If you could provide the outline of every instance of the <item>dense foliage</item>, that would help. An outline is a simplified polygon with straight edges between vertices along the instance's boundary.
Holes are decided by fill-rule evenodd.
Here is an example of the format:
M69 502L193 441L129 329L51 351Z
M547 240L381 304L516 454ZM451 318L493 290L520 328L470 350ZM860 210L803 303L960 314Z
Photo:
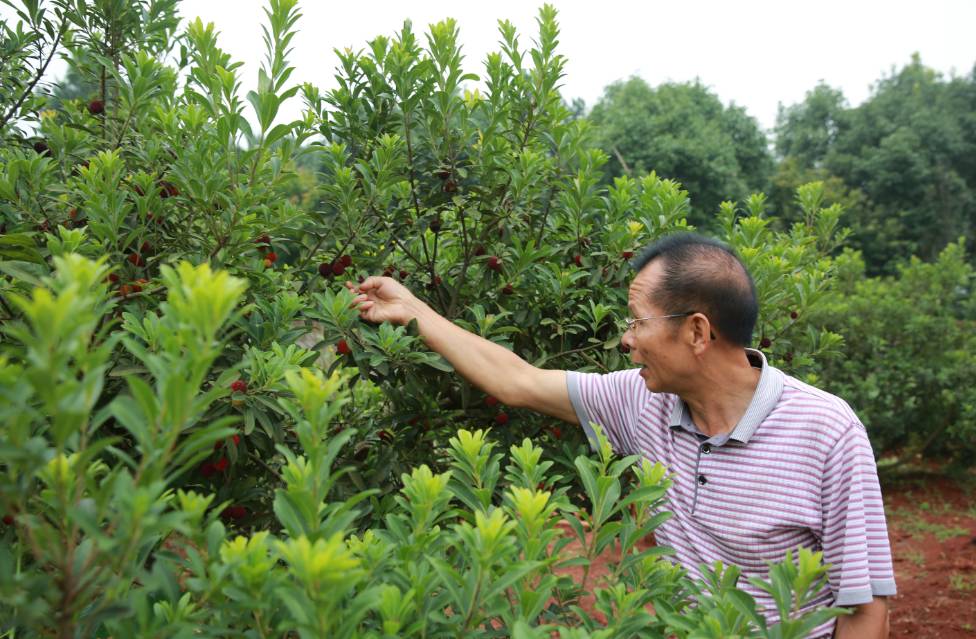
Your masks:
M818 557L805 554L773 570L771 586L786 623L770 629L735 585L736 569L714 566L707 584L694 583L636 542L660 522L661 468L584 455L581 435L540 416L510 410L450 373L449 363L425 349L412 327L361 324L342 282L381 272L403 281L447 317L541 366L604 372L628 366L618 341L633 253L662 234L689 227L690 198L678 182L642 170L607 181L594 125L567 109L557 90L563 68L554 9L541 9L533 48L523 49L512 25L500 23L501 51L487 56L478 91L460 53L457 24L447 19L419 38L410 25L357 51L340 51L336 90L291 84L287 52L300 18L294 0L272 0L266 13L266 59L253 89L241 97L240 65L220 49L214 28L195 20L179 32L175 1L26 5L16 30L4 25L3 50L30 49L4 70L0 162L0 410L5 428L0 433L0 629L41 636L111 636L210 635L453 636L463 633L577 637L645 634L795 636L829 613L797 614L823 572ZM831 258L845 238L842 203L826 204L834 186L829 179L795 187L795 224L769 217L766 198L738 182L701 222L738 249L756 277L763 312L755 341L779 368L819 384L823 364L841 348L842 301L829 292L838 271L851 278L853 260ZM586 584L574 584L557 569L588 562L616 542L625 552L608 586L594 591L607 629L578 608ZM72 87L50 102L36 91L48 58L59 50L72 62ZM280 123L281 104L303 99L302 118ZM583 557L565 557L559 552L571 537L582 543ZM511 452L504 471L497 449Z
M611 84L588 115L597 127L599 145L608 154L607 173L611 176L642 174L652 170L678 180L694 194L691 218L697 225L709 225L722 201L743 199L753 192L765 190L773 167L767 140L756 122L741 107L723 105L718 96L699 83L685 84L666 84L652 88L642 79L634 77L626 81Z
M857 199L844 222L853 228L852 245L863 252L868 272L894 274L898 265L914 255L931 262L947 244L962 236L973 237L976 209L976 66L970 74L947 79L925 67L917 56L908 65L877 82L871 97L858 107L849 107L840 92L822 85L809 92L805 101L780 111L776 142L777 151L784 159L783 167L792 178L785 180L786 190L810 179L838 178L837 196Z

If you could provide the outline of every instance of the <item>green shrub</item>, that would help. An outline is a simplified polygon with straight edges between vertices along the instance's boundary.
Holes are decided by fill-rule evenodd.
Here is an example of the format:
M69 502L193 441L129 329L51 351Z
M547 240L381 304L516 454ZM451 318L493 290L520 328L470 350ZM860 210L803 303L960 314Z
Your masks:
M74 5L25 21L74 34L63 43L91 96L61 99L57 110L32 97L13 109L0 150L0 298L2 302L0 504L7 519L0 546L3 629L43 636L139 636L243 633L417 634L415 623L437 624L437 635L502 625L518 636L535 636L545 624L605 635L577 606L581 587L552 572L562 562L542 540L564 545L560 517L575 531L609 531L583 540L585 562L620 539L628 549L653 527L645 508L661 490L649 467L641 467L629 493L622 478L633 461L581 458L582 435L563 431L542 416L510 412L454 376L409 328L361 325L341 281L386 271L412 285L442 314L542 366L608 372L628 365L618 346L632 251L664 233L687 228L688 193L654 174L599 186L603 154L591 147L587 122L571 118L556 89L562 72L554 9L540 10L537 46L523 51L510 24L501 23L502 51L486 59L486 94L467 90L454 22L433 25L423 48L408 24L395 38L376 38L365 52L340 52L339 88L326 94L290 84L286 53L299 18L295 3L275 0L268 6L267 61L246 101L239 97L238 66L218 46L213 28L197 21L173 38L175 3ZM755 272L766 312L760 328L776 364L810 378L816 356L837 347L838 336L811 328L810 311L830 284L837 209L820 207L816 183L799 192L808 217L786 234L772 231L760 195L721 207L719 222ZM688 614L688 598L709 595L650 554L615 567L616 583L597 598L613 627L639 626L689 632L665 613ZM300 92L308 107L301 120L279 124L276 113ZM525 501L545 510L531 539L518 509ZM458 429L476 432L496 423L495 444L472 444ZM504 477L492 445L513 453ZM559 456L539 462L542 446ZM7 30L3 45L23 41ZM807 566L804 580L823 574ZM664 612L649 618L646 603Z
M837 260L837 287L818 310L817 320L845 336L845 356L827 361L822 373L828 389L849 400L866 425L877 453L893 453L902 461L914 460L918 455L971 465L976 457L976 389L972 384L976 367L976 305L973 300L974 270L967 260L962 240L946 247L933 264L914 259L899 269L898 277L864 278L864 262L858 253L846 253Z

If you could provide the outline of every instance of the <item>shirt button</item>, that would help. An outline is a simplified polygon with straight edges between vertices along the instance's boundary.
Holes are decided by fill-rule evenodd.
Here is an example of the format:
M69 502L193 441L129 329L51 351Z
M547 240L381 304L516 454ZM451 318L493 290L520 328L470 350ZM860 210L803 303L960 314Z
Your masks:
M698 477L698 483L703 486L707 483L707 479L704 474L700 474Z
M710 444L706 443L701 446L701 452L704 454L710 454L711 450L711 448Z

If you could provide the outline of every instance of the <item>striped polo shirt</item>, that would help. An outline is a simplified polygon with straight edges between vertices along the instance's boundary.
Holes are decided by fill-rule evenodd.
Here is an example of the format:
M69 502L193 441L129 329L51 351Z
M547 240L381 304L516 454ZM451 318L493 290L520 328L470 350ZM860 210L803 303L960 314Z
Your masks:
M675 395L648 391L638 369L602 374L567 372L568 391L576 413L592 442L595 438L590 422L601 425L617 454L637 454L666 465L673 481L664 508L675 514L655 531L656 541L677 551L674 557L694 578L702 576L698 566L719 560L742 569L738 586L754 597L771 625L779 620L772 598L748 582L749 577L768 579L768 563L783 561L786 550L801 547L824 552L824 562L829 564L828 581L809 606L863 604L877 596L895 595L895 584L883 505L873 453L864 427L845 401L789 376L768 364L760 351L746 349L752 366L762 369L758 386L744 415L730 433L709 437L697 429L686 404ZM834 619L816 629L811 636L831 636Z

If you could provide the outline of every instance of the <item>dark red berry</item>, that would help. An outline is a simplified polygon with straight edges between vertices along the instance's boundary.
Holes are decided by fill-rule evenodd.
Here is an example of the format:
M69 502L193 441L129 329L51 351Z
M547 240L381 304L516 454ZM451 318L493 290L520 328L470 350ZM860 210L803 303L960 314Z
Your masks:
M239 445L240 441L240 435L236 434L232 435L232 440L235 446Z
M247 509L243 506L237 505L226 507L221 513L221 518L226 519L240 520L246 517L247 513Z
M213 463L209 462L204 462L200 467L200 473L205 477L210 477L214 475L216 471Z
M621 255L623 259L628 260L632 258L634 254L633 251L622 251Z
M129 254L126 259L132 264L137 267L142 266L144 262L140 254L136 252L132 252L134 253Z
M562 432L560 427L558 426L552 426L551 431L552 435L557 439L562 439Z
M73 208L69 210L68 217L73 220L78 218L78 210L77 208Z
M229 460L225 457L221 457L218 461L213 464L215 470L222 473L226 471L229 465Z
M398 274L400 279L403 280L407 279L408 275L409 277L409 272L405 270L400 270Z
M793 310L790 314L790 318L794 320L796 320L798 317L798 312L794 311Z
M150 253L151 251L151 246L148 241L144 241L141 246L140 248L140 252L143 253Z
M271 251L269 251L265 256L265 261L273 264L277 261L278 257L275 252Z
M449 193L453 193L457 191L457 185L454 180L449 178L444 183L443 188L444 192Z
M13 515L9 514L7 514L3 516L2 521L5 525L10 526L14 525L14 519Z
M137 283L134 283L130 285L131 287L131 291L134 293L138 293L143 291L141 290L143 290L141 285Z
M331 278L333 274L333 267L332 263L326 262L321 262L318 267L318 271L320 275L325 278Z
M760 341L760 347L763 348L767 348L771 346L771 341L769 338L763 337Z
M499 404L499 400L493 396L486 396L483 401L486 406L493 407Z
M334 275L339 276L344 275L346 267L341 261L333 264L332 267L332 271Z
M432 232L437 233L441 230L442 226L441 220L438 218L436 218L430 222L429 227Z
M120 279L118 274L114 273L110 273L107 277L108 281L113 284L117 283Z
M435 176L442 180L447 180L451 175L450 170L446 168L442 168L434 172Z
M100 100L96 99L89 102L88 106L88 110L90 114L95 115L101 115L104 111L104 103Z
M336 346L337 353L344 356L351 354L351 350L346 340L340 339Z
M474 251L474 255L477 256L483 256L485 253L485 248L484 246L479 244L475 247Z
M38 154L45 155L49 155L50 150L46 142L42 140L38 140L33 143L33 147L34 151Z
M789 362L788 363L793 361L794 355L792 352L787 352L784 356L785 361Z
M391 265L390 265L385 268L383 272L383 276L387 277L391 277L396 271L396 269Z
M497 272L500 272L502 269L502 264L500 259L496 256L490 256L488 262L488 268Z
M433 284L436 286L440 286L442 283L442 279L439 275L435 275L433 280Z
M391 432L387 430L380 430L377 434L378 438L383 442L388 443L393 440L393 436Z
M501 292L505 295L511 295L514 293L514 289L511 283L507 283L503 288Z
M263 234L255 239L255 243L261 245L271 245L271 237L267 234Z
M504 425L508 423L510 417L504 412L499 412L495 417L495 422L500 425Z
M160 181L158 185L160 189L160 197L163 198L174 197L179 195L179 191L177 187L172 182L166 181Z
M352 263L352 258L347 254L341 256L338 261L346 268L350 267Z
M582 256L578 254L576 254L573 259L573 260L576 265L576 266L581 267L582 265Z
M231 383L230 387L233 392L246 393L248 388L247 383L243 380L239 379Z

